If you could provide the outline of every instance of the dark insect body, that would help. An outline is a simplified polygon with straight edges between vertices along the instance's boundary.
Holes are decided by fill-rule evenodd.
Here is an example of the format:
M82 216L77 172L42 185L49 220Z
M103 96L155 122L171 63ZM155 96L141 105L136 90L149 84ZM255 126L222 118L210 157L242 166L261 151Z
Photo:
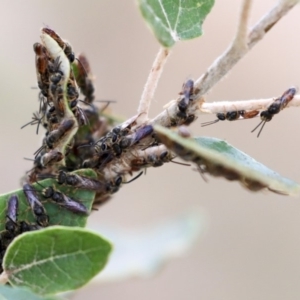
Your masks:
M5 254L7 248L14 238L23 233L28 231L37 230L42 228L36 224L30 224L25 221L18 221L19 200L17 195L12 195L8 200L6 215L5 230L0 233L0 265L2 265L3 258ZM0 266L0 272L2 272L2 266Z
M181 90L180 95L182 95L182 99L180 100L178 104L178 108L180 112L185 113L188 107L189 103L189 102L193 100L194 88L194 81L192 80L187 80L183 85L182 92Z
M67 42L63 41L57 33L53 30L49 28L45 27L46 28L42 28L42 32L43 32L47 34L53 38L63 50L66 55L71 63L74 62L75 58L75 56L74 52L73 52L71 47Z
M271 121L275 114L277 114L287 106L288 104L293 98L297 91L297 89L293 87L292 87L283 93L283 95L279 98L275 99L273 103L265 110L260 113L261 122L250 132L253 132L258 128L261 126L257 136L258 138L266 123L267 122Z
M159 167L163 165L164 163L169 162L175 157L170 151L167 151L163 145L158 145L160 146L156 146L150 147L144 150L139 151L137 157L131 161L131 165L132 171L137 171L141 169L142 168L155 167Z
M42 44L36 43L33 46L34 51L36 55L35 63L37 76L38 86L40 89L43 96L48 97L48 90L49 86L48 77L48 67L49 57L46 49Z
M72 129L75 123L74 120L70 119L66 119L62 121L58 128L50 132L46 138L46 142L47 146L51 149L53 149L55 146L64 135L66 135L66 133Z
M171 127L181 125L190 125L196 118L196 116L192 114L189 115L187 112L188 107L193 100L194 98L195 90L194 85L194 81L192 80L187 80L183 85L182 90L179 94L181 95L181 99L179 101L177 105L177 110L176 119L171 119L170 121L170 125Z
M60 206L65 208L71 212L81 214L88 215L89 212L87 208L82 204L81 203L76 201L62 193L54 190L54 188L50 187L46 187L43 191L43 196L48 199L50 199Z
M137 129L134 133L121 139L119 143L119 145L121 149L125 149L137 143L144 138L152 134L153 132L153 126L151 125L146 125L142 127Z
M57 176L57 182L60 184L65 184L70 185L77 188L82 189L96 191L100 191L104 190L105 186L105 184L101 181L86 177L81 176L77 174L70 174L66 172L62 171L61 170Z
M253 118L259 114L259 111L255 110L251 111L239 110L241 111L232 111L225 113L217 113L216 115L217 119L216 120L202 123L201 126L203 127L214 124L220 121L225 121L225 120L229 121L233 121L237 120L241 118L244 119L248 119Z
M94 85L92 79L91 69L88 61L86 57L82 54L79 54L78 61L82 62L78 64L78 73L76 79L82 93L85 96L84 101L89 104L93 102L95 98L94 94L95 90Z
M17 221L18 210L18 206L19 204L17 195L13 195L9 198L8 202L6 218L5 228L13 238L15 236L18 230Z
M44 207L40 201L33 186L29 184L24 184L23 189L24 194L31 209L36 219L38 225L42 226L43 227L47 227L49 223L49 217L46 213L46 211Z
M62 153L55 149L53 149L46 153L41 153L35 158L34 163L35 167L42 169L46 167L56 163L62 160L64 156L63 155Z

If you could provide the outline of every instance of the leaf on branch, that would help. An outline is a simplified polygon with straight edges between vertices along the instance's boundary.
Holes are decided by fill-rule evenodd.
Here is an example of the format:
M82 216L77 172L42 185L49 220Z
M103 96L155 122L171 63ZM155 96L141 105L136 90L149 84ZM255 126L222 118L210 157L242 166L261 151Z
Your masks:
M91 191L75 189L71 186L61 185L58 184L55 179L46 179L38 182L40 184L32 184L37 191L37 194L45 208L49 217L49 225L57 225L72 226L85 227L88 216L83 214L76 214L62 207L50 200L43 198L42 193L43 188L50 186L54 187L58 191L63 193L74 200L78 201L87 207L90 212L91 210L95 195L95 192ZM22 189L6 194L0 196L0 220L4 220L6 219L7 201L13 195L17 195L19 199L19 204L18 221L26 221L30 223L35 223L35 219L30 208L29 207ZM90 169L81 169L72 173L92 178L96 178L96 173ZM5 222L3 221L0 224L0 230L5 229Z
M53 227L38 231L28 232L17 237L8 247L4 260L3 267L8 277L9 282L13 285L20 286L24 286L41 295L47 295L76 289L84 285L103 269L108 260L112 247L110 243L98 235L90 231L80 228L72 228L60 226L53 226Z
M201 173L208 173L213 176L219 177L223 177L229 180L238 180L246 188L252 191L258 191L266 188L273 192L281 194L295 196L299 194L300 190L300 185L292 180L283 177L279 174L253 159L253 158L220 139L208 137L188 138L184 138L180 136L175 132L160 126L155 126L155 130L159 139L171 150L184 160L191 161L197 164Z
M180 40L187 40L202 36L202 24L207 15L208 15L214 4L214 0L138 0L140 10L143 16L158 40L164 47L170 47Z

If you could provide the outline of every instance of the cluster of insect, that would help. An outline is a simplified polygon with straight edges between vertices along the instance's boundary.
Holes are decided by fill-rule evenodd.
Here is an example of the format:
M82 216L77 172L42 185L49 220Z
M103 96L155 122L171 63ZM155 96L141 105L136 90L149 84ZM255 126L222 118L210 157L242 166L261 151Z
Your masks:
M175 155L164 147L156 138L151 121L140 123L139 118L141 114L134 116L120 125L116 125L112 122L113 116L104 113L111 101L104 101L104 106L100 107L96 105L94 84L93 77L89 63L85 55L81 54L76 57L70 45L65 41L53 30L47 27L41 29L41 43L34 43L33 48L35 55L35 64L39 93L38 97L39 103L38 111L33 114L32 120L23 126L36 125L37 135L41 126L46 130L41 147L34 153L33 168L27 172L24 179L23 192L34 221L18 220L18 216L20 208L20 200L17 195L13 195L7 200L5 229L0 234L1 261L8 246L16 236L28 231L37 230L53 225L51 218L45 207L45 202L50 201L61 208L60 213L66 210L72 213L86 216L90 215L90 210L78 199L74 199L56 188L61 185L95 192L94 208L107 201L113 193L117 192L123 183L129 183L141 176L144 170L149 167L158 167L167 162L173 161ZM179 126L183 124L188 125L197 118L194 114L189 113L188 107L193 101L194 88L193 81L189 80L184 84L175 114L169 118L166 127ZM96 179L72 173L74 171L87 168L92 169L96 174ZM43 182L46 178L53 180L57 183L52 186L45 186ZM132 180L126 181L126 176L132 176ZM140 172L134 178L133 172Z
M224 120L233 121L243 119L248 119L256 117L260 113L261 122L250 132L256 131L260 127L257 137L259 137L266 123L267 122L271 121L275 114L277 114L286 107L288 103L292 100L298 90L294 87L292 87L285 91L281 97L275 99L269 106L266 110L260 111L256 110L248 111L243 110L237 111L232 111L225 113L219 113L216 115L217 119L209 122L201 123L202 127L214 124L220 121L226 121Z
M158 124L168 128L175 127L180 128L179 134L184 137L190 137L181 125L190 125L197 117L195 112L200 108L195 98L198 91L194 86L193 80L187 80L183 85L175 106L169 111L168 106L163 113L168 118L160 118L160 115L152 120L139 120L142 113L131 118L119 125L114 124L112 115L107 114L107 108L111 101L107 100L102 108L96 105L94 83L90 65L85 55L81 54L76 57L70 45L53 30L47 27L41 29L41 43L34 43L35 64L39 94L39 110L34 113L31 121L23 126L37 125L37 134L41 126L46 130L41 147L34 153L33 168L28 171L24 179L23 193L34 222L17 219L20 208L18 195L13 195L7 200L5 228L0 235L0 260L2 260L8 246L16 236L28 231L38 230L55 224L44 206L45 202L49 202L60 207L60 215L66 210L70 213L87 217L90 213L91 208L87 208L80 199L75 199L60 190L59 186L69 186L71 189L93 191L95 196L92 208L96 208L111 198L111 195L119 190L123 183L129 183L141 176L147 167L159 167L178 156L199 166L201 174L206 172L216 176L216 166L212 163L196 156L153 130L153 126ZM265 124L286 107L296 93L296 88L291 88L260 113L261 122L253 131L260 126L259 135ZM203 126L211 125L221 120L249 119L258 115L259 111L236 111L217 114L217 120L201 124ZM219 166L217 174L231 180L238 180L238 176ZM84 169L92 169L96 178L79 175L73 172ZM55 182L52 187L43 183L45 179ZM250 182L248 188L255 191ZM127 181L126 176L132 176L131 180ZM133 172L139 172L134 178Z

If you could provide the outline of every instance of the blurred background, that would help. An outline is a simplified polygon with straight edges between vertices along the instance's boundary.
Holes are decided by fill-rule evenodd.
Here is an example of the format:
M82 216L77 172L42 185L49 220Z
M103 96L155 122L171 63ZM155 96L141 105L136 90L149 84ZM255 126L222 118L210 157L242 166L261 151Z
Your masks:
M209 178L209 183L204 182L199 174L189 168L170 163L161 168L148 170L147 175L126 186L108 203L92 216L93 223L136 229L167 219L190 210L202 209L209 218L205 234L184 257L167 263L156 276L146 279L134 278L126 281L88 286L77 292L72 299L165 299L245 300L256 299L299 299L300 291L300 198L291 198L277 195L270 192L252 193L245 190L237 183L229 183L222 179ZM44 25L48 25L71 43L76 52L82 51L87 54L96 77L97 99L114 99L118 101L113 107L114 112L127 117L134 115L148 74L159 47L158 43L145 25L134 0L118 1L56 1L0 1L0 63L1 67L0 80L1 175L0 192L4 193L18 188L21 176L31 168L31 163L22 157L31 157L40 144L43 130L37 137L34 126L20 130L21 126L30 120L33 111L38 110L37 91L30 88L36 85L33 44L39 41L39 29ZM296 7L274 27L208 96L206 101L239 100L280 96L291 85L299 86L300 76L300 7ZM300 139L297 130L299 115L298 109L286 109L266 125L259 139L249 132L258 124L259 119L234 122L221 122L201 129L200 123L215 119L213 115L201 116L191 128L194 135L206 135L224 139L279 173L300 183L299 167ZM229 44L235 32L241 0L218 0L204 25L204 34L202 38L180 43L174 48L159 84L151 110L152 117L161 112L163 105L176 97L185 79L199 77L213 61ZM251 18L252 25L276 3L272 0L258 1L254 2Z

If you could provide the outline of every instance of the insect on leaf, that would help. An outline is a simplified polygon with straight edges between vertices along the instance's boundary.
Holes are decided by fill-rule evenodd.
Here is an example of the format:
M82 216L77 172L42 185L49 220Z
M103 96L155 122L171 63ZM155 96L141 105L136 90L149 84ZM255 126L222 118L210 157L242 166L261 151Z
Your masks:
M220 139L210 137L184 138L169 129L159 126L155 126L155 130L159 139L171 150L184 160L191 161L198 165L200 171L218 177L223 177L229 180L238 180L246 188L252 191L258 191L266 188L273 192L281 194L295 196L299 194L300 190L300 185L293 181L282 176L254 159L245 153L232 146L228 143Z
M202 24L207 15L208 15L214 4L214 0L138 0L139 7L143 16L158 40L164 47L172 47L176 41L193 39L202 35Z
M84 285L103 269L108 260L112 247L110 243L95 233L81 228L75 227L53 226L43 230L33 231L25 233L17 237L8 247L3 263L3 267L8 277L9 282L14 286L24 286L29 288L34 292L41 295L47 295L76 289Z
M86 190L74 189L74 187L57 184L56 179L46 179L38 182L40 184L33 184L33 187L37 190L37 194L41 202L44 206L49 217L49 225L57 225L74 226L85 227L88 215L76 214L58 205L52 201L44 198L42 195L42 191L44 187L52 186L58 191L63 193L69 197L83 204L90 212L95 196L95 192ZM0 230L3 230L5 226L6 213L7 207L7 202L11 195L17 195L19 199L19 204L18 221L26 221L30 223L34 223L35 219L25 197L23 190L19 188L19 190L0 196ZM96 178L96 175L94 171L89 169L83 169L73 172L76 174L92 178Z

